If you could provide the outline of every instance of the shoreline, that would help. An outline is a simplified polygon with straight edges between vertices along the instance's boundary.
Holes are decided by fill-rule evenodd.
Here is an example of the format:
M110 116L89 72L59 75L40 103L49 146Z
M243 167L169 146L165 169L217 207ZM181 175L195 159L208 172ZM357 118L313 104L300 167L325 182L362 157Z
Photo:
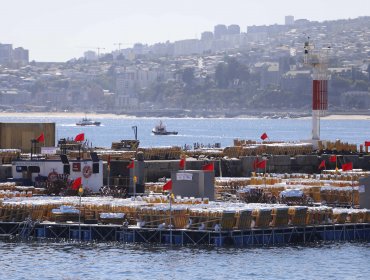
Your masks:
M0 112L0 117L11 117L48 118L74 118L81 119L87 115L88 118L101 119L105 118L120 119L134 119L138 118L157 119L163 118L164 119L186 119L228 119L267 119L262 114L260 117L254 116L243 115L232 117L216 116L188 117L166 116L149 116L141 117L143 116L125 115L119 115L111 113L103 114L105 113L93 113L89 114L73 112ZM370 115L358 114L331 114L321 117L322 120L370 120ZM287 119L301 119L299 120L311 119L310 115L303 117L293 117ZM270 119L276 119L275 117Z

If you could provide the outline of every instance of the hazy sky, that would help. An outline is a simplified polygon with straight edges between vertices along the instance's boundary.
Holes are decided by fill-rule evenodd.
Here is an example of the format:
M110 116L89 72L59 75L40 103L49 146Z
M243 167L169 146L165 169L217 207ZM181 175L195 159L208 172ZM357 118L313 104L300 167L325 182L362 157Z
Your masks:
M201 32L213 29L216 24L239 24L243 33L249 25L283 24L285 15L293 15L296 19L303 18L320 21L326 20L355 18L359 16L370 16L370 0L311 0L307 1L285 0L128 0L2 0L0 7L0 43L12 43L14 48L21 46L30 50L30 59L38 61L65 61L75 57L80 57L85 50L100 47L105 49L100 52L109 52L119 47L114 44L120 42L124 44L120 48L126 48L137 42L148 43L171 41L200 37Z

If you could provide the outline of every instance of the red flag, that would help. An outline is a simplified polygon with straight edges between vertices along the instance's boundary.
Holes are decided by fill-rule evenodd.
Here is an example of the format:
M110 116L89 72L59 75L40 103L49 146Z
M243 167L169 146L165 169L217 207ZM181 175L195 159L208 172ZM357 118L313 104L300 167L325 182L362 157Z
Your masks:
M331 157L330 155L329 161L332 162L336 162L337 158L337 156L336 155L332 155Z
M71 188L74 190L78 190L82 183L81 181L81 177L79 177L74 180Z
M214 171L214 164L212 163L207 164L203 165L202 170L207 171Z
M40 142L44 142L45 138L44 140L44 133L42 132L40 136L35 140L40 143Z
M348 163L342 164L342 171L348 171L353 169L353 165L352 162L350 162Z
M128 170L129 169L133 169L135 165L133 159L130 164L127 165Z
M370 145L370 141L365 141L365 147L369 147Z
M84 141L84 133L81 133L77 135L74 140L75 141L77 142Z
M186 162L185 157L184 157L182 158L181 159L179 163L179 168L181 169L185 169L185 160Z
M259 137L263 140L264 140L269 137L268 136L266 133L264 133Z
M259 162L257 162L256 167L258 168L262 168L262 169L266 168L266 166L267 160L263 160Z
M163 191L170 190L172 190L172 180L170 180L164 184L163 187Z
M322 160L318 168L319 170L324 169L326 168L326 164L325 160Z

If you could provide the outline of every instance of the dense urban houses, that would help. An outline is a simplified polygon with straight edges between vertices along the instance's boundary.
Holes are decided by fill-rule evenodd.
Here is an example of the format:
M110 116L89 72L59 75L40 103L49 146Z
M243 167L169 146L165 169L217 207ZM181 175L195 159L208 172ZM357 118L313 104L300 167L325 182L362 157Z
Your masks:
M80 110L100 112L128 113L138 115L164 114L171 115L197 115L232 114L246 114L257 111L287 111L308 112L311 105L312 67L304 63L304 44L308 41L318 50L325 48L328 61L329 110L338 111L366 111L369 107L368 100L370 84L370 17L320 22L298 19L288 15L284 25L248 26L245 30L236 24L226 25L222 24L216 25L212 31L204 31L199 38L185 39L173 42L161 42L151 45L138 43L129 48L119 48L111 53L102 53L102 50L87 50L83 57L62 63L45 63L29 61L29 51L21 47L14 48L10 43L0 43L0 92L1 110L29 111L71 111Z

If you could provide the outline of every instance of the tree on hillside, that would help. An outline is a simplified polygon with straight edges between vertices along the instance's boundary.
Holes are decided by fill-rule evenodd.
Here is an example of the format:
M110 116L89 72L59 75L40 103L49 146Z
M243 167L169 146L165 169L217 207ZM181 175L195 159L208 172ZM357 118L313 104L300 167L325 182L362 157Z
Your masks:
M227 71L227 66L223 63L219 63L216 68L215 75L215 79L218 87L221 88L225 88L228 86Z
M226 63L219 63L216 68L215 77L215 79L219 88L225 88L233 84L235 80L241 81L248 82L250 78L249 70L247 66L238 62L235 58L231 57L226 58Z
M194 73L194 68L190 67L188 67L184 69L182 73L182 78L183 82L187 84L188 85L192 85L194 81L195 78Z

